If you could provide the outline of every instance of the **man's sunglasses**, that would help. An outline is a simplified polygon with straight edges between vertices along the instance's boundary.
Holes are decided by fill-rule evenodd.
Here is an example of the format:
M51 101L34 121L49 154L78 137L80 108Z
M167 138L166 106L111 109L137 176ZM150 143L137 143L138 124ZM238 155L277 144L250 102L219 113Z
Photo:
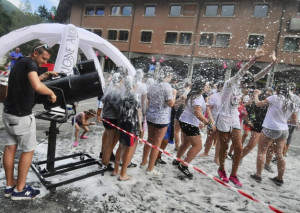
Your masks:
M51 49L50 48L47 44L43 44L41 45L40 45L34 48L34 52L35 51L40 48L43 47L47 50Z

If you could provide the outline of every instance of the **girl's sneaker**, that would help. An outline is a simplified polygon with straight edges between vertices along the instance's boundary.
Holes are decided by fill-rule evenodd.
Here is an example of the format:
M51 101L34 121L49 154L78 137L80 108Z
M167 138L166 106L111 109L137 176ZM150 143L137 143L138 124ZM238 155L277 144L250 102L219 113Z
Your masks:
M225 170L221 171L223 170L218 169L218 173L221 180L225 183L229 183L229 181L226 174Z
M256 181L256 182L261 183L262 179L261 177L256 175L257 174L254 174L249 176Z
M84 135L85 136L80 136L80 139L89 139L89 137Z
M242 183L240 183L238 178L236 177L238 176L231 175L229 179L229 180L235 184L235 186L240 187L242 186Z
M160 164L165 164L167 163L160 158L158 158L155 163L155 165Z
M174 159L172 163L172 165L178 166L180 163L180 161L179 161L175 159Z
M77 147L79 143L77 142L79 141L75 141L73 144L73 147Z
M191 174L188 168L188 166L184 166L180 163L178 166L178 169L185 175L189 178L192 178L193 176L193 174Z
M272 178L268 178L276 184L276 185L280 186L284 183L283 180L281 180L276 177Z

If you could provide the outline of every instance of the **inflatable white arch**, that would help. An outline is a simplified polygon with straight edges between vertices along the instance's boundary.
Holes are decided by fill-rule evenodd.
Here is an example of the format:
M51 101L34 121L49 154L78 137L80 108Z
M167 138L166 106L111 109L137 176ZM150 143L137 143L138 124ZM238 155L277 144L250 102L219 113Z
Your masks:
M128 74L133 76L135 74L135 70L127 58L114 46L106 40L95 34L82 28L76 27L70 24L68 25L53 23L49 23L45 24L40 24L29 26L15 30L5 35L0 38L0 58L4 56L7 52L16 47L31 40L38 39L46 43L50 46L54 46L56 44L60 44L60 48L56 60L54 70L58 72L64 72L67 74L73 74L73 67L76 65L78 52L79 47L88 59L93 59L97 70L98 70L102 85L105 85L102 69L96 55L94 48L100 51L111 59L117 66L126 68L128 70Z

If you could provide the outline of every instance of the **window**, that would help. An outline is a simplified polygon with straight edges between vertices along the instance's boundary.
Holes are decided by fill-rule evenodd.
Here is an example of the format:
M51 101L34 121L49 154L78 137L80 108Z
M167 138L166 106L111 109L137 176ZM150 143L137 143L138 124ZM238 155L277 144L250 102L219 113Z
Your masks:
M131 16L132 14L132 6L123 6L122 11L122 15L125 16Z
M219 47L228 47L229 45L230 38L230 34L217 34L216 39L216 45L214 46Z
M214 35L213 33L204 33L200 35L200 41L199 45L202 46L211 46L213 45L213 41Z
M145 15L143 16L155 16L155 12L156 8L155 6L146 6L145 9Z
M102 35L102 29L94 29L93 32L99 36L101 37Z
M283 50L286 51L299 51L300 39L299 37L285 37L284 40Z
M104 12L105 10L104 6L97 6L95 11L95 15L100 16L104 16Z
M187 45L191 44L192 33L185 32L181 32L180 34L179 32L179 44L183 45ZM168 44L176 44L177 42L177 38L178 32L167 32L166 34L165 43Z
M182 5L171 5L170 8L170 12L169 16L174 17L178 17L182 16L191 17L196 16L197 9L197 5L195 4L184 4Z
M196 16L197 6L198 5L192 4L187 4L183 6L183 16Z
M172 5L170 8L170 16L180 16L181 14L181 5Z
M108 40L117 40L117 30L108 30Z
M104 6L86 6L85 11L85 15L90 16L104 16L105 8Z
M86 6L85 15L92 15L90 16L94 15L94 7L92 6L88 6L87 8Z
M177 41L177 32L167 32L166 34L165 43L170 44L175 44Z
M117 40L122 41L128 41L128 36L129 32L125 30L120 30L119 33L119 39Z
M256 6L255 4L254 13L254 17L261 18L267 17L268 15L268 7L270 7L266 4L257 4Z
M221 12L221 16L224 17L230 17L234 16L234 11L235 5L231 5L227 4L229 5L225 4L227 5L222 5Z
M191 43L192 33L180 33L179 42L179 44L186 44L186 45Z
M248 48L256 48L261 45L263 44L264 40L264 36L262 35L250 35L248 41Z
M205 17L206 16L217 16L218 10L218 6L220 5L216 4L212 5L214 4L210 4L206 5Z
M119 6L112 6L111 13L111 15L118 16L120 15L121 7Z
M141 42L148 43L150 43L152 39L152 32L150 31L142 31L141 36Z
M129 31L127 30L116 30L110 29L112 30L108 30L108 38L106 39L113 41L128 41L129 33Z
M117 5L115 5L111 7L111 15L114 16L131 16L132 14L132 6L128 5L124 6Z
M210 17L215 17L219 16L224 17L232 17L234 16L235 4L221 4L223 5L215 4L207 4L206 7L205 16Z

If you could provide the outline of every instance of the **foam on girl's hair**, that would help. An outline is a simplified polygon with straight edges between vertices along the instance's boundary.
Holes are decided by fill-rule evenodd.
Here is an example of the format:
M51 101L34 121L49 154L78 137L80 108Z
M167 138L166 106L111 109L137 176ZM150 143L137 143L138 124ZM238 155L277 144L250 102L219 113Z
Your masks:
M133 87L133 80L131 76L127 76L124 80L124 86L127 91L131 90Z
M199 78L193 82L191 88L191 89L187 96L186 103L189 101L192 103L192 102L196 97L200 96L203 91L204 88L206 84L207 83L205 79L201 78Z
M119 66L117 70L119 74L120 72L121 77L124 78L128 75L128 71L127 68L126 68L122 66L120 66L120 68Z
M148 78L146 81L146 85L148 89L150 85L156 81L152 78Z
M287 99L289 96L289 86L287 84L281 83L277 86L277 87L276 91L277 95L281 95L286 97Z
M144 74L142 69L137 69L134 77L135 81L139 82L143 82L142 81Z
M121 79L120 73L114 73L112 77L112 81L113 85L117 85Z
M158 82L162 82L167 76L172 75L173 70L172 67L168 66L165 66L161 67L161 68L158 75Z

